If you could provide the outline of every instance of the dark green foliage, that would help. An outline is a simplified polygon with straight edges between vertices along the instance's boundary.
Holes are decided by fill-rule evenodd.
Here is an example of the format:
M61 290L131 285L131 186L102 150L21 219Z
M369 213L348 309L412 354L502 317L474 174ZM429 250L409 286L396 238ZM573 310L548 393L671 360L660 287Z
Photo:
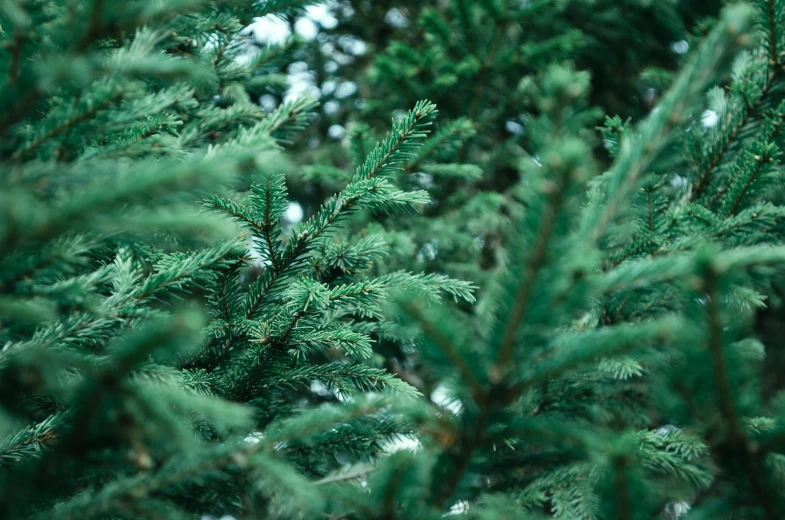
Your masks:
M316 2L282 0L203 2L189 0L112 2L0 1L0 100L0 487L2 518L254 518L437 519L449 514L466 518L648 519L684 517L774 520L785 517L782 401L776 379L760 377L778 344L755 329L756 312L778 299L785 259L783 240L783 6L773 0L730 6L686 32L699 13L689 2L544 2L466 1L399 6L416 31L367 32L362 20L389 12L388 2L343 5L338 27L321 32L322 44L347 31L374 45L368 58L334 69L335 79L351 73L363 97L373 85L375 98L353 115L340 155L330 145L291 152L318 111L316 102L300 96L263 109L257 98L282 95L284 67L296 60L316 65L325 56L297 38L261 47L246 28L254 15L294 20ZM310 190L315 198L302 222L289 222L290 200ZM651 110L636 106L633 84L655 89ZM691 47L676 73L670 41L684 39ZM406 102L381 139L377 124ZM603 108L622 113L603 121ZM651 21L636 40L632 29Z
M371 334L386 327L380 307L390 287L407 287L433 303L443 294L473 302L471 285L441 276L396 272L369 278L371 262L386 254L385 243L376 236L353 242L337 235L341 222L359 210L410 213L428 200L427 193L398 191L386 178L414 155L435 115L434 105L420 102L369 155L351 182L309 221L282 236L282 215L288 204L285 178L273 170L282 143L302 128L314 103L305 99L284 103L268 114L247 96L263 76L277 49L252 50L237 34L254 10L243 7L206 8L183 16L177 3L150 14L144 4L111 7L97 4L7 6L2 27L23 36L4 56L13 72L3 92L7 99L34 92L20 113L7 112L6 138L3 142L2 303L3 437L2 505L5 517L52 516L173 515L236 511L266 478L295 491L306 482L297 472L319 477L337 466L329 457L341 451L364 461L380 451L388 439L414 431L411 420L385 419L385 402L370 402L349 413L329 409L303 418L305 429L293 428L294 436L253 444L254 434L274 439L282 421L321 401L388 389L412 399L416 390L374 364ZM96 26L84 48L70 48L68 8L89 12ZM204 294L214 317L208 324L193 310L172 311L173 297L190 292ZM26 56L45 50L52 61L82 63L83 70L44 68ZM294 12L302 3L272 2L256 5L257 14ZM267 452L286 440L305 442L310 422L317 441L291 447L282 458ZM275 510L275 492L253 498L257 510ZM349 423L339 438L323 432L346 416ZM59 45L30 30L45 23ZM131 30L144 20L151 25L129 34L112 20L122 20ZM242 224L242 234L221 218L216 213L225 213ZM37 494L33 491L43 481L64 483ZM251 191L233 196L245 183L239 175L252 181ZM197 200L218 212L198 213ZM310 391L315 381L324 384L322 395Z
M520 179L518 163L528 155L539 132L530 127L530 115L538 113L534 80L547 64L569 60L580 70L590 70L592 103L613 112L639 117L649 111L670 81L670 74L681 58L671 48L674 43L688 39L687 33L701 16L716 14L718 5L696 2L658 2L554 1L516 2L496 0L443 2L343 2L332 10L337 25L321 32L319 47L303 58L313 66L325 102L321 128L334 124L347 128L342 148L322 146L306 156L302 179L309 182L308 191L294 194L306 207L317 207L323 195L340 187L340 169L359 164L358 151L392 111L406 109L418 99L429 98L441 107L441 126L396 179L403 189L428 188L433 202L425 210L428 220L379 218L394 246L391 261L395 267L447 273L483 285L502 261L499 247L521 208L514 189ZM335 85L355 84L356 95L336 95ZM352 42L360 41L367 47L367 52L354 52ZM592 143L592 153L600 155L596 142Z

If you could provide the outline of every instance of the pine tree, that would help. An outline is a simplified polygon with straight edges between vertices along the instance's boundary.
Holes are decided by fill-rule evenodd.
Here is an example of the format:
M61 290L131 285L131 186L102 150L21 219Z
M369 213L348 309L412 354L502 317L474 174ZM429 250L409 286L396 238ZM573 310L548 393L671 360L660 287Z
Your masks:
M6 73L0 94L3 101L0 192L2 265L0 306L2 435L0 446L3 516L11 518L46 512L58 500L124 476L142 475L165 457L201 447L194 433L201 426L217 433L248 424L249 411L205 395L201 373L179 369L177 360L202 342L202 314L176 303L176 295L194 291L215 277L215 272L246 251L225 221L200 213L195 201L209 193L222 191L260 164L274 160L283 138L300 125L312 103L289 104L269 116L246 96L251 86L265 81L257 72L281 59L277 48L254 50L236 36L252 9L240 6L180 13L198 7L198 2L4 2L0 10L3 41L0 66ZM291 3L273 2L256 7L262 14L289 7ZM133 505L140 517L155 509L155 501Z
M366 276L371 261L385 254L385 244L374 235L353 244L335 233L342 221L359 210L410 212L428 200L426 192L400 192L385 178L420 145L436 112L432 103L420 102L371 153L345 189L331 199L313 219L282 237L281 215L288 204L284 177L274 171L282 144L303 126L314 104L306 99L290 101L267 113L249 96L272 82L293 43L258 48L241 31L252 15L285 14L300 8L302 1L203 7L179 3L139 2L110 6L99 2L4 4L2 26L9 39L2 59L10 74L1 95L9 108L3 115L2 338L2 499L4 517L78 518L123 515L171 517L209 512L268 511L314 501L303 476L324 474L335 466L335 453L352 453L365 460L381 450L385 440L412 432L410 421L387 419L383 401L375 400L300 415L313 404L368 391L393 390L410 399L417 391L371 363L373 335L400 336L383 318L380 307L389 287L409 287L430 302L444 294L473 302L472 285L442 276L395 272L379 277ZM214 314L209 323L194 309L176 303L178 293L205 294ZM271 486L284 485L301 497L293 505L276 499L278 490L254 491L268 479ZM216 213L226 213L246 227L242 233ZM324 392L310 392L310 383L322 381ZM71 34L84 34L84 40L72 42ZM199 213L197 201L213 211Z
M551 67L536 84L540 114L532 117L535 159L522 165L525 211L507 247L510 255L500 283L493 286L476 319L477 327L466 326L447 309L428 309L403 296L397 306L405 323L413 323L426 334L419 351L424 364L450 382L452 399L422 431L422 451L389 456L367 483L371 491L351 498L349 504L364 518L433 518L447 510L474 518L649 518L682 514L693 504L689 518L779 518L783 515L780 400L764 401L757 388L765 349L750 329L753 313L765 301L775 266L782 267L783 251L779 245L782 207L776 206L781 67L777 47L782 29L778 6L762 1L756 15L765 45L738 55L728 89L709 89L708 106L717 114L718 124L707 129L695 115L701 91L715 81L713 74L722 55L746 39L738 34L749 11L729 10L650 116L634 128L617 118L607 120L603 136L616 161L606 173L591 180L590 146L579 137L593 115L586 105L587 77L563 67Z
M204 514L242 518L506 518L640 519L688 513L691 518L780 518L784 516L781 401L760 392L760 372L766 349L751 326L754 314L771 296L785 264L782 242L781 161L783 9L775 0L725 8L649 115L635 125L621 117L602 119L594 103L610 92L576 63L564 63L571 47L544 50L517 90L527 133L499 163L512 174L500 192L471 193L493 159L483 154L483 143L506 149L486 126L451 116L467 106L443 100L450 120L432 132L438 109L429 101L416 101L377 143L368 124L351 131L352 170L315 165L306 174L332 181L336 191L299 225L282 218L290 199L285 146L304 128L316 105L303 98L267 110L255 102L260 93L281 89L281 69L308 49L295 40L260 48L245 28L254 15L296 16L309 1L216 2L172 1L93 2L6 2L0 6L0 66L9 71L0 93L5 104L0 119L0 251L0 507L5 518L197 518ZM417 172L432 174L438 204L479 205L494 221L492 276L483 276L479 302L472 283L450 278L448 264L408 261L397 249L426 237L450 237L466 273L488 272L477 247L460 256L477 231L434 211ZM387 371L384 348L393 345L419 364L419 373ZM494 4L457 3L497 21L511 14ZM613 160L604 173L595 152L600 136ZM571 24L567 11L555 9L542 23ZM416 439L419 449L393 451L390 441ZM423 9L422 19L438 29L438 9ZM446 400L418 389L445 388ZM510 79L487 70L488 82Z
M534 82L548 64L569 60L579 69L591 70L589 99L600 108L638 117L647 112L671 80L670 73L682 56L672 50L673 41L694 45L697 38L687 33L701 15L714 12L706 3L662 2L552 2L465 1L444 3L402 2L347 2L333 7L337 27L323 30L303 60L312 65L316 85L322 87L321 131L334 124L345 126L346 134L338 146L321 146L302 154L301 166L290 173L301 186L293 195L308 211L348 182L349 171L359 165L374 142L379 122L421 97L434 100L442 112L436 130L394 178L402 190L427 189L432 201L422 209L427 219L411 216L361 215L348 224L354 234L380 233L390 245L390 256L374 267L379 272L402 269L447 274L486 287L503 266L504 242L524 208L516 191L520 180L519 162L531 155L537 136L530 123L540 110ZM387 367L414 381L428 395L439 385L406 349L393 342L381 342L378 349L387 359ZM599 141L593 140L591 153L605 160ZM356 95L338 95L345 85L355 85ZM359 41L368 47L363 55L353 51Z
M329 49L328 55L316 48L309 56L324 103L323 128L332 125L345 126L344 152L317 147L303 170L312 192L296 195L307 206L341 185L342 177L334 167L357 162L356 150L362 150L391 112L409 107L416 99L429 98L441 107L440 128L422 154L409 163L398 179L401 187L429 189L434 203L426 208L427 224L387 219L383 225L397 247L393 258L401 267L448 273L482 284L498 264L497 249L518 208L510 191L518 179L517 162L529 152L528 114L537 113L536 103L527 86L550 63L571 60L578 70L591 71L593 103L611 113L638 118L652 108L681 55L671 49L673 43L692 38L687 33L703 15L714 14L719 4L702 2L556 2L462 1L452 2L347 2L335 7L336 27L324 30L313 45ZM355 85L356 95L346 96L340 93L345 85ZM368 50L357 56L356 42L361 42Z

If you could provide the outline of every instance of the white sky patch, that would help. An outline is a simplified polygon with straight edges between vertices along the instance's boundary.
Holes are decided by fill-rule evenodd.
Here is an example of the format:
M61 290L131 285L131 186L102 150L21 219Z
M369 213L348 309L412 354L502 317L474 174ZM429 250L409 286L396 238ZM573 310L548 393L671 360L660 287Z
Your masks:
M418 438L412 437L399 437L386 443L383 448L385 452L392 453L403 450L416 451L422 446Z
M666 436L670 433L679 431L679 428L671 424L666 424L656 429L655 433L659 435Z
M443 384L439 384L435 390L432 393L430 397L434 403L445 408L455 414L459 414L462 410L462 404L453 397L447 387Z
M335 90L335 97L340 99L350 96L356 92L358 88L356 83L352 81L346 81L339 84Z
M291 36L291 30L288 23L283 19L271 15L254 18L254 21L241 32L241 34L250 34L256 42L260 44L278 44L282 43Z
M713 110L707 109L702 113L701 118L701 122L705 129L711 128L717 125L719 118L719 114Z
M294 24L295 33L302 38L309 41L314 39L318 35L319 27L313 20L307 17L303 17L298 19Z
M295 75L308 72L308 63L301 61L297 61L290 64L287 69L288 73L292 75Z
M409 24L409 20L398 8L394 8L387 12L384 19L386 23L396 28L406 28Z
M249 236L246 240L246 244L248 245L248 254L250 258L253 265L259 268L263 268L271 264L269 260L263 258L254 245L251 238Z
M671 47L674 52L678 54L683 54L687 53L689 49L689 43L685 40L681 40L671 43Z
M671 177L670 181L671 185L675 188L680 188L686 185L688 180L684 177L677 174L675 174Z
M467 512L470 508L469 502L464 500L460 500L451 507L449 512L443 515L444 516L462 515Z
M266 95L261 96L259 100L260 105L263 107L266 112L270 112L274 110L277 106L277 102L274 96L268 94L264 94Z
M315 82L315 76L313 72L308 70L308 65L304 62L293 62L287 69L288 73L287 83L289 87L284 97L284 102L293 101L302 97L310 97L316 99L321 98L321 91Z
M666 505L665 510L666 514L668 514L670 518L677 519L685 515L690 511L691 507L689 503L681 501L677 502L673 502Z
M262 432L254 432L245 437L244 441L249 444L258 444L264 437L264 433Z
M339 140L343 138L346 132L344 127L340 125L335 124L330 126L328 130L328 135L331 139L335 140Z
M290 202L289 206L284 213L284 217L289 223L293 225L297 224L302 221L304 214L303 208L299 203L295 202Z
M543 166L538 156L534 155L536 156L532 156L532 161L539 167Z
M432 175L422 172L416 172L412 174L412 175L423 188L426 189L433 187L434 183L434 179Z
M423 245L418 252L416 256L416 260L420 263L424 262L426 259L431 260L435 259L438 251L437 247L432 243L428 242Z
M344 36L339 39L339 43L345 52L356 56L365 54L367 47L366 42L352 36Z
M515 135L519 135L523 133L523 126L517 122L513 120L509 120L505 123L505 127L508 132Z
M254 46L248 46L247 48L248 50L242 54L236 55L235 61L239 64L245 66L249 65L259 53L259 49Z
M324 28L328 29L332 29L336 27L338 23L338 19L332 14L333 9L338 2L325 2L327 3L306 7L306 16L307 18L316 22Z
M331 29L337 26L339 20L331 13L337 3L333 1L322 4L307 7L303 16L299 17L294 24L294 32L303 39L311 40L317 36L320 27ZM292 35L292 31L287 20L273 15L268 15L264 17L256 17L251 24L241 31L241 35L252 36L258 44L280 44Z
M333 9L335 6L336 2L327 2L327 3L307 7L304 15L297 20L294 25L294 29L297 35L306 40L312 40L317 37L320 28L331 29L336 27L338 23L338 19L332 14Z
M324 396L331 395L332 393L329 388L319 381L315 380L311 382L310 389L312 392L320 396Z
M333 93L335 91L336 87L336 82L331 80L329 80L322 83L321 89L323 94L325 95L329 95Z
M293 72L290 68L287 80L288 88L284 98L285 102L293 101L303 97L310 97L316 99L321 97L321 91L315 83L314 74L308 70Z

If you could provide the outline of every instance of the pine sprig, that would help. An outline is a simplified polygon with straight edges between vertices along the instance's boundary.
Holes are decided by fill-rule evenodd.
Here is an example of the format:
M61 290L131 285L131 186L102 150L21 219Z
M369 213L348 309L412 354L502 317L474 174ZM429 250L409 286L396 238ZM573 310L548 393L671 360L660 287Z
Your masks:
M437 111L435 105L427 101L421 101L400 120L393 122L393 129L385 138L368 156L355 173L351 183L356 184L376 177L390 174L401 169L398 165L413 157L413 153L420 145L426 136L426 132L436 115Z

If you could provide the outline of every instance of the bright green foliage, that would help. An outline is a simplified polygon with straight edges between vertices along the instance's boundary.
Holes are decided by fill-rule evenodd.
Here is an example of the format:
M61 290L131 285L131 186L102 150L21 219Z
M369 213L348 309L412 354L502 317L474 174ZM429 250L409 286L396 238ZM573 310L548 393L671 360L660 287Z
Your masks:
M597 14L617 12L610 3L558 2L460 1L418 8L422 42L393 41L374 58L377 85L405 97L419 87L436 93L448 116L435 130L436 105L413 99L378 143L370 123L351 126L346 145L351 164L309 164L301 174L332 192L300 224L285 217L298 177L280 173L310 154L283 160L316 109L315 101L297 97L265 110L255 99L282 90L282 68L308 51L296 40L260 48L244 29L254 16L296 17L315 2L283 0L204 2L188 0L112 2L94 1L0 1L0 69L8 72L0 86L0 391L0 510L3 518L253 518L438 519L450 514L467 518L647 519L676 516L691 503L689 518L785 518L782 400L761 394L760 371L769 347L754 333L753 317L774 295L785 264L782 230L783 9L775 0L727 7L703 37L690 38L691 51L650 114L635 124L619 116L602 120L596 104L615 81L591 79L589 54L606 52L588 29ZM686 11L676 1L650 8L668 23ZM499 137L512 112L525 132ZM538 40L523 29L555 30L575 28ZM612 160L606 169L595 151L602 141ZM474 283L450 277L458 273L483 284L476 306ZM403 439L417 442L416 450L391 448Z
M320 147L307 157L303 179L314 185L312 192L295 194L303 204L318 205L323 190L338 189L341 170L360 161L357 152L393 111L407 108L420 98L432 99L441 109L440 127L396 180L402 189L427 188L434 202L424 210L429 219L379 219L394 246L392 260L396 267L446 273L484 285L491 269L500 265L500 245L521 208L512 190L519 180L518 162L528 155L537 133L529 129L530 115L539 113L531 83L547 64L570 60L578 70L591 71L591 103L614 113L639 117L649 111L670 79L662 80L681 58L670 46L684 39L699 15L717 13L718 3L681 1L549 1L464 0L448 2L389 0L373 1L343 1L332 10L338 24L319 37L318 46L332 48L328 54L316 49L308 57L322 84L324 105L323 128L335 123L347 128L341 151ZM358 40L367 44L368 52L357 56L349 42ZM356 95L345 96L338 92L346 85L356 84ZM661 72L654 81L641 73L647 66ZM320 165L311 165L313 154Z
M294 6L293 2L211 7L183 16L198 2L95 2L4 2L0 7L3 46L0 68L8 72L0 92L3 101L0 182L0 309L2 433L0 444L3 517L28 516L38 509L48 518L54 500L75 497L58 515L102 515L122 509L151 468L207 449L206 439L216 440L239 428L246 435L253 428L251 410L216 397L216 377L204 370L181 367L203 342L203 318L191 311L171 312L172 296L216 284L247 250L225 221L198 212L196 201L205 193L221 191L261 164L274 164L281 140L301 127L313 103L302 101L285 104L268 115L246 93L265 81L262 73L282 58L272 46L257 53L236 35L257 8L263 13ZM183 508L160 497L147 497L133 507L140 517ZM341 331L347 344L368 344L366 337ZM208 451L189 464L211 464L216 455ZM61 484L36 492L42 481ZM78 494L97 485L105 490ZM172 481L181 486L192 474ZM195 512L210 511L195 502ZM369 372L355 369L355 379Z
M283 175L266 173L251 188L247 204L221 197L212 197L206 205L231 215L241 223L263 266L261 274L255 277L243 257L220 270L209 289L214 318L208 330L208 344L185 365L208 371L214 389L232 401L247 402L255 408L261 430L273 419L289 415L287 402L297 396L301 406L313 382L319 382L336 396L347 397L358 391L389 390L404 397L416 396L418 391L379 368L364 362L373 356L373 334L395 338L399 335L385 322L381 307L391 289L407 288L426 302L437 303L443 294L473 302L472 285L439 275L423 275L400 271L369 278L369 268L386 253L384 243L374 236L353 243L337 237L338 224L358 210L409 212L428 200L426 192L402 192L392 187L385 177L418 148L435 113L434 105L421 101L402 120L394 122L391 134L368 154L367 160L358 168L351 182L323 205L317 214L290 232L288 240L281 242L281 219L287 198ZM382 430L375 435L373 426L361 436L342 438L341 449L370 455L368 444L396 432L383 422ZM315 458L319 448L314 447L308 457ZM304 471L316 470L306 465Z
M686 34L698 15L718 7L692 2L651 2L557 1L528 2L463 0L454 2L351 2L353 15L337 7L333 10L340 23L323 38L337 47L327 64L339 64L334 74L321 70L322 61L312 57L313 65L329 83L356 82L358 94L344 98L324 89L325 108L331 104L340 107L335 115L323 114L323 124L335 123L347 127L338 151L320 147L306 157L302 170L307 192L297 192L294 197L308 207L317 205L324 192L336 191L348 179L347 164L356 168L370 147L378 120L420 98L432 99L441 109L438 125L421 150L395 177L395 184L404 190L428 189L432 202L422 210L426 217L363 216L348 224L354 233L380 233L391 246L391 257L375 269L425 270L471 281L483 289L490 288L505 262L505 246L527 206L521 187L526 181L521 161L538 160L539 139L552 130L537 128L536 117L543 112L540 77L547 64L569 60L576 70L589 70L594 74L580 81L591 84L587 95L594 109L587 112L587 118L598 114L601 107L639 117L649 111L673 80L669 71L683 58L670 48L676 41L695 48L701 39ZM423 381L421 388L429 395L439 384L419 362L418 353L394 343L381 342L379 351L386 355L390 367L405 366L409 373ZM589 146L586 154L608 164L599 139L593 139L595 121L575 121L571 130ZM341 41L355 37L368 43L368 55L354 56ZM403 21L380 24L379 34L367 30L362 21L392 18L395 12ZM697 77L684 79L697 89L709 84ZM705 67L695 74L714 74L714 70ZM649 143L648 137L640 140L641 148ZM618 236L628 246L630 236ZM631 181L644 174L632 172ZM671 125L653 131L672 130ZM300 178L296 168L291 177Z
M398 191L386 178L416 153L437 111L431 103L420 102L369 155L351 182L310 220L282 236L282 214L288 204L285 177L273 172L282 143L302 127L314 103L305 99L287 102L267 114L248 94L265 85L292 43L258 49L238 34L253 14L290 13L304 3L272 2L201 7L179 3L139 2L110 5L100 2L3 4L1 25L7 42L0 65L11 71L3 88L3 125L0 245L3 251L0 305L2 433L0 487L3 517L81 518L131 514L142 517L241 511L249 495L260 510L275 510L276 492L254 493L264 481L300 494L303 502L311 502L303 475L323 475L336 466L335 453L351 453L362 461L380 451L386 440L413 431L410 419L386 419L382 401L302 416L302 428L281 423L323 400L389 389L410 400L418 391L375 365L372 334L400 337L383 319L381 305L391 287L411 289L427 301L437 302L443 294L473 302L472 285L442 276L395 272L372 278L367 269L387 252L384 242L374 235L352 243L338 236L341 222L359 209L409 214L428 201L427 193ZM177 294L204 293L214 314L209 324L194 310L172 311ZM227 213L246 228L241 233L217 213ZM240 175L253 182L250 192L233 195L245 183ZM281 456L271 454L284 442L294 443ZM199 198L218 212L197 211ZM63 482L37 493L41 481ZM309 391L315 380L325 385L322 394ZM87 36L80 44L69 37L81 31ZM347 430L336 436L335 423Z
M762 305L773 265L782 268L785 252L779 244L782 210L769 202L769 194L777 191L778 65L764 52L743 53L737 58L726 104L716 129L704 129L689 117L727 52L748 38L740 35L751 12L741 8L728 11L674 82L653 113L634 128L609 119L605 133L616 160L608 172L591 180L590 147L579 138L593 115L586 107L586 78L563 67L551 67L536 84L538 115L531 120L535 159L522 164L524 213L508 244L509 257L499 281L492 286L474 323L467 327L447 309L429 309L403 298L398 305L403 321L413 321L425 333L420 356L427 369L448 379L452 400L421 438L422 452L392 456L377 471L386 478L368 481L370 496L362 493L363 518L387 518L394 502L404 518L432 518L449 509L473 518L599 518L642 519L675 512L678 501L695 502L689 518L780 518L783 514L780 404L762 402L756 382L765 348L751 335L750 320L755 307ZM673 137L680 126L686 127L688 150L681 156ZM754 97L739 83L756 69ZM697 188L701 182L716 183L710 197ZM767 28L767 9L753 15ZM747 110L751 113L741 124L734 113ZM710 101L719 98L718 90L711 90ZM709 180L700 181L707 164ZM677 425L653 430L667 422Z

